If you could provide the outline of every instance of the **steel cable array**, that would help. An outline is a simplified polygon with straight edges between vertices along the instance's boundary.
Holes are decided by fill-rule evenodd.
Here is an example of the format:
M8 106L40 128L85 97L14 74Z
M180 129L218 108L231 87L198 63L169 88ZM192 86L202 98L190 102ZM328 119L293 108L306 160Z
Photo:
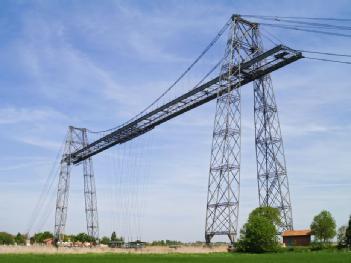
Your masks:
M66 136L62 143L53 163L50 171L44 183L34 208L32 211L27 227L27 233L29 234L35 229L40 229L44 226L47 221L49 214L53 212L51 208L52 204L54 201L55 193L56 193L53 189L53 184L57 181L59 172L60 165L60 158L62 154L66 139Z
M351 19L330 18L314 17L295 17L252 15L242 15L243 17L247 17L265 21L271 21L271 23L259 22L260 25L263 25L262 35L267 39L274 44L277 42L271 39L273 38L282 44L282 41L275 36L264 27L270 27L282 29L293 30L309 33L314 33L326 35L350 38L351 34L341 33L344 31L351 31L351 26L340 25L327 23L313 22L309 21L320 21L347 22L351 22ZM308 59L313 60L336 63L347 64L351 64L351 61L343 61L336 59L331 59L320 56L342 57L346 57L350 58L351 55L347 54L343 54L332 52L326 52L311 50L296 49L304 54L308 53L318 55L322 55L313 57L304 55L304 58Z
M336 18L310 17L284 16L247 15L240 15L243 17L266 21L271 21L271 23L264 22L260 22L260 24L266 27L270 27L304 32L321 34L333 36L345 37L350 38L351 34L340 33L335 31L351 31L351 26L337 25L328 23L312 22L311 21L351 22L351 19ZM119 125L110 129L99 131L87 130L91 133L96 133L101 135L102 138L102 133L108 133L117 129L133 121L144 114L154 106L172 90L193 68L218 41L230 25L231 19L229 19L212 40L200 54L186 69L167 89L150 104L131 119L121 125ZM347 64L351 63L347 61L341 61L333 59L328 59L317 57L313 57L305 56L305 58L315 60ZM217 65L210 70L205 76L194 88L201 84L215 69L217 69L221 61L219 61ZM331 55L348 57L348 55L342 54L334 54L330 52L320 52L312 51L316 54L323 55ZM283 43L263 27L262 29L269 34L279 42ZM267 36L266 37L271 43L277 43ZM312 53L312 52L303 51L306 53ZM264 32L262 36L265 36Z
M100 131L96 131L88 130L90 133L94 133L109 132L115 130L124 125L131 122L139 117L145 113L155 105L179 83L190 71L205 55L217 42L225 32L227 30L231 23L231 19L229 19L225 24L219 31L214 38L206 47L200 54L186 69L167 89L150 104L140 112L132 118L126 122L121 125L119 125L110 129Z

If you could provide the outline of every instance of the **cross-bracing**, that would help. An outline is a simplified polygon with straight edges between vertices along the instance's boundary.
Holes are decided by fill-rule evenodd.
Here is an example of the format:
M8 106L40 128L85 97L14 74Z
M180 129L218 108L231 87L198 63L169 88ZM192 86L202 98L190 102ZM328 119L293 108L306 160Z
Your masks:
M269 74L303 57L301 53L281 45L264 52L259 30L259 24L242 19L239 15L233 15L229 24L229 34L219 76L205 83L200 85L171 101L128 122L95 141L88 143L87 130L70 126L62 159L57 197L55 220L55 235L56 241L62 241L66 224L71 166L83 163L87 230L89 235L98 240L98 222L95 185L92 162L93 156L115 145L124 143L137 137L151 130L157 126L173 118L210 101L217 99L209 174L205 235L206 242L210 242L214 235L227 235L233 244L238 231L239 200L240 182L240 138L241 134L240 93L240 88L253 81L254 89L255 134L259 204L263 206L270 206L278 208L281 213L282 223L281 230L293 228L290 197L283 146L278 117L271 79Z

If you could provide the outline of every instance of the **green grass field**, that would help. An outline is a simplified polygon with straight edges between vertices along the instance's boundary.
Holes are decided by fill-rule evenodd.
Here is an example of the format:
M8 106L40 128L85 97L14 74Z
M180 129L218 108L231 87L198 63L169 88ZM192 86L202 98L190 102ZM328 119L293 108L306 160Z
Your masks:
M287 262L302 263L306 262L311 263L335 262L336 263L351 263L351 252L317 252L297 253L292 252L288 253L268 254L233 254L225 253L203 254L148 254L139 255L135 254L71 254L49 255L27 254L0 254L0 263L17 263L21 262L30 263L64 263L96 263L109 263L111 262L126 263L171 262L169 263L198 262L204 263L209 262L223 262L221 263L232 262L248 263L255 262L272 263L276 262L283 263Z

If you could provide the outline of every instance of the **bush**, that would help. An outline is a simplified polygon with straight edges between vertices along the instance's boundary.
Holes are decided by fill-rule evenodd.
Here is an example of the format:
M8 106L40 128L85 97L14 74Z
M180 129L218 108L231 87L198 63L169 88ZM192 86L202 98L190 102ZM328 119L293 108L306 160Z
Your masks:
M12 235L6 232L0 232L0 245L13 245L15 243L14 238Z
M51 232L47 231L43 232L40 232L35 234L33 237L35 243L43 243L45 239L53 238L53 234Z
M237 250L240 252L251 252L255 253L274 252L278 251L279 247L277 235L277 227L280 223L279 210L274 208L268 207L259 207L252 211L249 216L248 222L246 223L241 231L241 235L239 240L237 244Z
M334 250L335 248L331 243L327 243L316 241L314 242L312 242L310 247L311 249L311 251L330 250Z
M109 238L105 236L101 238L100 243L106 245L107 245L111 242L110 238Z
M346 234L347 228L346 226L342 226L338 229L337 234L337 245L338 249L342 249L347 247L347 239Z
M95 242L95 238L88 235L89 234L84 233L80 233L76 235L77 236L72 235L72 240L70 241L77 242L83 242L81 243L90 242Z
M18 233L14 239L17 245L25 245L26 241L27 236L26 238L26 236L21 234L22 233Z
M351 216L350 216L347 228L346 227L345 237L345 241L346 245L350 250L351 246Z

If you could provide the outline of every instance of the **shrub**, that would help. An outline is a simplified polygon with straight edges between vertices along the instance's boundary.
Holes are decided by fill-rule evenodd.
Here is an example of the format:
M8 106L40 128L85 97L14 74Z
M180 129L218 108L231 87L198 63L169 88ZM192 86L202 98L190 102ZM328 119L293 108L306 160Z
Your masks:
M249 216L248 222L244 226L241 231L241 235L239 240L237 244L237 250L241 252L251 252L256 253L273 252L278 251L279 247L277 235L277 227L280 223L279 210L274 208L268 207L259 207L252 211Z
M0 232L0 245L13 245L15 243L14 238L12 235L6 232Z
M43 243L45 239L53 238L53 234L51 232L47 231L43 232L36 233L33 237L33 238L36 244L37 243Z

